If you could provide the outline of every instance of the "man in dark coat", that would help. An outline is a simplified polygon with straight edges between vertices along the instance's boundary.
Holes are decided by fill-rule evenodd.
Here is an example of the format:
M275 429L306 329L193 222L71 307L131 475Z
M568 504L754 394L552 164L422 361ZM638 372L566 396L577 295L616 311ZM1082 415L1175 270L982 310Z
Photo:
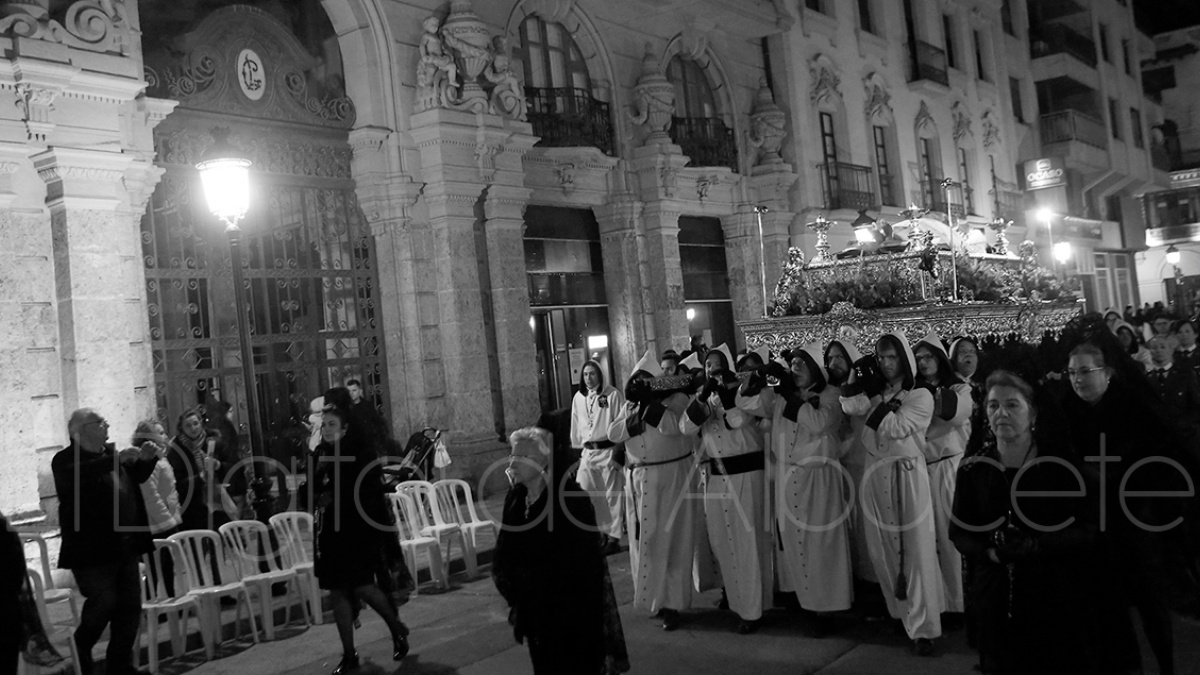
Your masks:
M59 502L59 517L62 535L59 567L72 570L80 590L85 599L79 626L74 635L80 656L80 666L85 675L93 671L92 649L106 626L111 626L107 655L107 673L124 675L133 672L132 654L141 614L139 564L140 556L153 548L140 486L151 474L157 461L154 444L144 444L141 449L130 448L118 453L108 439L108 422L92 409L75 410L68 423L72 443L53 457L51 466Z

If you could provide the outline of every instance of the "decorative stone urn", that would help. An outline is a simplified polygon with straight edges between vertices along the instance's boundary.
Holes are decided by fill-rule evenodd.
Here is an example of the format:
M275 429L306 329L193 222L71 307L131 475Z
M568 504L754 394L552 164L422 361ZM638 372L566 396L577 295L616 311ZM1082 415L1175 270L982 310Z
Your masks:
M642 62L642 70L640 78L634 88L634 107L636 112L630 117L635 124L647 126L649 133L644 142L646 145L657 144L671 144L672 140L666 131L670 128L675 106L675 88L665 75L660 66L651 44L647 42Z
M473 12L471 0L451 0L451 12L441 28L441 34L447 45L459 55L462 69L463 85L460 101L466 102L472 99L486 99L487 95L477 79L494 57L490 48L492 40L485 23Z
M753 146L759 150L757 166L784 164L780 152L781 147L786 134L786 113L775 103L772 92L767 84L766 79L762 77L756 97L754 110L750 116L751 124L751 141Z

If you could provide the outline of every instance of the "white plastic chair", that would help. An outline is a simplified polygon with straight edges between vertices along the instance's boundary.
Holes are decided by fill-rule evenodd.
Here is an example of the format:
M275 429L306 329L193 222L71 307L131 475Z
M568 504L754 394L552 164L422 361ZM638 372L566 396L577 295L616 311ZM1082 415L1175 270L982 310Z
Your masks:
M47 608L44 583L41 575L37 570L30 568L27 571L33 591L38 613L44 628L51 643L58 645L65 642L68 647L71 660L71 668L75 675L82 675L78 650L74 637L74 627L66 628L56 626L50 623ZM23 673L27 675L39 675L42 671L41 667L28 663L22 658L18 656L18 673ZM56 666L55 671L61 670L61 666Z
M496 522L480 518L476 511L471 489L468 483L461 479L444 479L433 483L439 512L446 521L456 523L463 531L468 552L468 570L474 570L477 564L476 556L480 546L479 533L484 530L490 530L494 537L497 532ZM470 573L474 577L475 571Z
M230 596L236 600L235 630L240 625L243 603L246 609L252 638L255 643L259 641L258 630L248 589L237 577L235 572L227 563L225 550L220 536L210 530L190 530L171 535L168 540L179 544L183 553L184 575L189 594L197 599L200 609L201 628L207 654L210 659L215 645L221 643L222 631L219 600ZM214 565L220 572L220 582L213 571Z
M427 481L404 481L397 486L397 491L409 495L417 506L416 511L419 521L421 534L436 539L440 547L444 547L443 560L444 576L448 578L452 547L457 540L470 578L476 575L476 561L472 550L468 556L468 544L464 531L456 522L447 522L440 511L433 484Z
M198 630L203 634L203 626L198 598L189 594L186 584L186 575L174 575L174 594L167 591L163 560L168 557L177 565L181 565L184 557L183 550L179 543L156 538L154 551L143 556L141 568L142 584L142 620L141 632L146 640L150 673L159 672L158 635L159 615L167 616L172 655L176 658L186 652L187 621L189 614L195 618ZM212 647L205 640L205 653L208 660L213 658ZM141 650L135 650L135 667ZM180 619L183 625L180 631Z
M448 578L443 564L439 543L435 538L421 534L416 504L410 495L400 492L386 495L394 517L398 537L407 567L414 581L413 595L418 595L417 572L417 556L420 551L425 550L429 558L431 576L438 587L448 586Z
M267 640L274 640L274 616L272 604L272 586L277 583L287 583L289 591L294 593L303 613L306 626L310 623L308 605L303 594L298 574L290 569L282 569L277 561L270 539L269 528L257 520L236 520L220 526L219 531L242 582L258 595L261 623ZM291 619L291 602L287 606L287 618ZM267 571L260 571L260 563L266 563Z
M54 581L51 569L47 543L41 534L33 532L18 531L18 535L23 544L31 542L35 543L39 550L40 568L40 577L44 584L45 601L47 605L68 602L75 626L79 624L80 618L76 591L70 588L58 587Z
M301 587L305 592L311 618L314 624L323 624L322 592L315 575L314 564L305 545L304 529L308 530L308 539L312 541L315 537L312 515L306 512L291 511L277 514L270 517L269 522L277 538L284 567L296 572L302 582Z

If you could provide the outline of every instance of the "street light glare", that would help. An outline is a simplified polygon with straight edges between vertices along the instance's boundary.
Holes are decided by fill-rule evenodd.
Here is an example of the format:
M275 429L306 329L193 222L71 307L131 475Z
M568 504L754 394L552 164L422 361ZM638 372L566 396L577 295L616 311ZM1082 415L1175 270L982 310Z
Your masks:
M1044 222L1048 222L1053 218L1054 214L1049 208L1042 208L1038 210L1036 215L1038 219Z
M200 174L205 195L210 211L217 217L229 224L235 225L248 212L249 202L249 160L237 157L220 157L200 162L197 167Z
M1072 257L1072 245L1068 242L1059 242L1054 245L1053 253L1059 263L1065 263Z
M1178 249L1172 245L1166 250L1166 260L1169 264L1178 265L1181 259L1181 255Z
M689 322L695 319L696 311L694 308L686 308L686 317Z

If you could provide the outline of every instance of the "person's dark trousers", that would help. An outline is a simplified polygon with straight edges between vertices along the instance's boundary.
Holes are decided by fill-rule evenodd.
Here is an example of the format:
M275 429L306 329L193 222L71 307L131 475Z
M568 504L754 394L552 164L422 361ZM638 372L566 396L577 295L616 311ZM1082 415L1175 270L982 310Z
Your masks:
M92 662L91 652L106 626L110 625L110 638L107 649L107 673L114 674L127 672L132 669L132 655L140 620L141 606L138 558L130 557L121 562L98 566L72 569L81 593L85 598L79 626L74 635L81 658L81 665L85 674L91 670Z
M20 618L19 609L16 603L6 603L0 603L3 608L1 616L5 617L8 627L0 630L0 675L17 675L20 655L20 632L19 628Z

